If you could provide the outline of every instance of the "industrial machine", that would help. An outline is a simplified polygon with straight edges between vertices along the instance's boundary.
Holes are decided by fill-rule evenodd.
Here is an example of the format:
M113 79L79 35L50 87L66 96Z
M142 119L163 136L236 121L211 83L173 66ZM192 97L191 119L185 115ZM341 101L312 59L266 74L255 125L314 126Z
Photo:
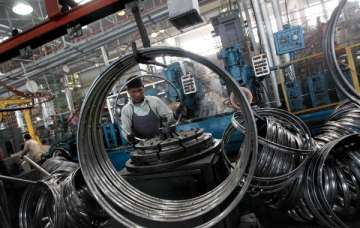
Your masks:
M250 67L250 57L246 52L244 35L240 30L234 37L230 34L240 29L239 18L231 12L214 19L213 23L222 40L224 48L219 56L230 75L204 57L175 48L160 47L137 50L120 58L93 83L85 99L79 124L77 144L78 158L81 168L63 158L51 158L41 166L33 164L40 175L39 182L6 176L0 176L4 181L12 181L29 185L21 198L18 215L20 228L37 227L71 228L102 227L113 221L127 227L147 226L152 227L239 227L244 211L250 211L262 216L264 227L289 227L295 224L299 227L319 226L334 227L358 227L354 220L359 213L360 147L360 95L337 81L336 85L350 100L340 105L315 135L301 118L288 111L273 108L251 107L236 83L251 88L256 87L269 70L264 57L259 58L259 70L263 65L265 74ZM114 74L120 79L137 64L151 64L151 60L166 56L184 58L204 65L217 74L239 102L241 112L233 112L207 116L203 118L190 118L156 137L151 139L141 139L135 145L127 146L120 138L120 127L113 123L100 126L105 101L109 110L109 102L104 100L115 83ZM327 74L336 75L346 81L350 74L356 91L359 86L353 74L354 66L348 58L350 73L346 75L340 72L336 58L328 54L336 51L325 42L329 52L324 54L329 72L324 72L316 67L294 66L295 79L284 82L292 99L291 105L300 113L312 106L324 106L333 101L332 93L337 93L330 83ZM203 96L201 80L186 62L176 62L164 67L164 78L176 86L163 92L170 101L178 101L180 95L173 92L180 89L184 105L191 110L196 110L197 98ZM279 33L278 54L292 52L302 47L301 28L286 29ZM336 22L346 1L343 0L329 22L327 37L334 36ZM4 194L0 194L0 227L11 227L8 214L4 213ZM279 221L267 221L275 213L281 214ZM113 151L124 156L118 160L112 156ZM319 112L313 112L306 117L313 120ZM147 94L158 94L154 88L149 87ZM230 155L229 150L235 150L235 156ZM234 43L229 39L241 37Z
M234 79L238 81L241 86L247 87L252 90L254 89L254 74L251 66L249 54L247 45L247 41L245 37L244 26L241 22L239 17L238 12L234 11L235 12L225 13L211 19L212 24L214 28L214 34L220 37L223 49L219 52L218 57L219 59L223 60L225 68L234 78Z

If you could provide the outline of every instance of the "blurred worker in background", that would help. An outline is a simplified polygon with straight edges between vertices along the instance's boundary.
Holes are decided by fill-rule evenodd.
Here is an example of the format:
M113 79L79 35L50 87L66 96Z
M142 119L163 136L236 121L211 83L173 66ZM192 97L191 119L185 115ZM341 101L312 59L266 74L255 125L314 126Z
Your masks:
M0 174L4 175L8 175L8 174L7 170L3 161L5 157L5 155L1 147L0 148Z
M236 99L234 93L231 93L230 96L230 102L233 107L236 111L241 112L240 102ZM244 87L240 87L241 92L245 95L249 104L250 105L251 105L253 101L253 97L252 93L248 88Z
M173 113L167 105L159 98L155 96L144 96L144 86L141 79L135 76L131 76L127 81L127 91L131 99L129 101L121 110L121 119L122 129L125 131L127 140L130 143L134 143L135 137L139 138L146 139L152 138L160 134L160 129L162 121L169 123L174 122L174 117Z
M30 134L25 134L24 137L25 142L23 151L21 153L21 157L26 156L24 155L29 155L29 158L36 162L39 162L41 159L43 154L44 154L49 151L49 146L47 145L42 145L40 144L35 140L31 138Z

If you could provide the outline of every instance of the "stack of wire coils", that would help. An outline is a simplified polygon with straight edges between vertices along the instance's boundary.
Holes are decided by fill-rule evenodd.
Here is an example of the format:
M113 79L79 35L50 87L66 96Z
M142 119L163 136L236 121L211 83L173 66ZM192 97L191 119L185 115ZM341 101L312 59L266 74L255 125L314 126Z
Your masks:
M302 175L302 171L305 166L308 157L312 152L312 148L314 144L309 130L305 124L297 117L292 114L282 110L269 108L261 108L255 110L259 135L258 139L259 143L259 152L254 176L248 192L252 196L262 196L266 202L274 208L283 208L285 202L288 203L297 198L293 195L297 193L298 177ZM227 143L236 129L245 134L246 130L242 124L244 120L241 113L235 113L232 119L232 123L225 132L223 139L223 144ZM223 154L230 165L225 148L223 145ZM237 158L241 159L241 153Z
M348 227L344 222L353 219L355 214L359 212L360 186L360 123L359 119L360 109L357 105L351 102L346 102L337 108L328 121L320 130L320 134L313 139L304 123L299 119L286 111L273 109L254 109L257 122L260 146L255 175L248 191L249 196L262 198L270 207L285 211L295 220L303 222L314 222L329 227ZM245 134L246 130L242 125L243 120L240 112L233 115L232 121L224 135L223 144L227 143L236 129ZM224 149L223 154L231 169L231 163ZM237 158L241 159L241 153Z
M48 160L44 163L43 167L52 174L37 183L38 184L31 185L26 189L22 197L19 213L19 228L46 228L50 227L57 228L69 228L78 227L76 228L98 227L106 223L109 218L93 198L88 190L86 185L83 179L81 171L76 163L67 161L62 158L55 157Z
M127 162L126 167L129 172L145 173L162 171L177 167L184 164L200 159L212 153L218 152L220 148L220 140L214 139L210 133L204 133L203 129L192 129L187 131L182 131L176 132L173 136L166 139L162 139L159 137L153 138L139 143L135 145L135 150L130 153L130 160Z
M305 222L312 221L328 227L342 227L340 228L350 227L344 222L354 222L355 215L359 213L360 206L359 202L360 198L360 134L352 134L333 141L328 143L309 157L302 178L302 185L298 200L295 204L292 209L288 211L293 218L299 221Z

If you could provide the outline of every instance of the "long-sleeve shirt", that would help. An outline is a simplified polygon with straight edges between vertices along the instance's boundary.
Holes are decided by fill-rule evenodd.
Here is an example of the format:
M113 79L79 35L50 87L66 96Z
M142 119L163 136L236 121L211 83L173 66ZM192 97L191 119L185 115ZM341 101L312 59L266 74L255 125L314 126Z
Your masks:
M151 109L157 116L162 117L166 117L168 122L174 122L174 118L173 113L167 105L159 98L155 96L145 96L143 103L135 104L130 100L122 109L121 114L121 124L122 128L125 132L126 136L133 133L132 130L132 120L133 112L135 112L135 114L139 116L143 116L148 115L150 111L150 107L152 108Z

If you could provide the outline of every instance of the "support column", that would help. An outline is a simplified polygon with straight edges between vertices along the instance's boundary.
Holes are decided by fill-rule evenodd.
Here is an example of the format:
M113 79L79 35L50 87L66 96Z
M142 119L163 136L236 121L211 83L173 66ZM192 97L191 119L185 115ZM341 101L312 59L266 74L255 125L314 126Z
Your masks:
M69 111L73 114L74 112L75 114L75 111L72 95L71 91L68 86L68 80L67 75L64 75L65 93L66 99L68 106Z
M261 12L259 2L258 0L251 0L253 7L256 19L257 26L260 36L260 38L264 52L266 53L269 61L270 66L274 66L273 58L272 57L270 47L267 39L266 34L264 27L264 21ZM277 107L281 106L280 96L279 95L278 84L276 75L274 71L271 71L270 77L274 95L275 101L275 103Z

